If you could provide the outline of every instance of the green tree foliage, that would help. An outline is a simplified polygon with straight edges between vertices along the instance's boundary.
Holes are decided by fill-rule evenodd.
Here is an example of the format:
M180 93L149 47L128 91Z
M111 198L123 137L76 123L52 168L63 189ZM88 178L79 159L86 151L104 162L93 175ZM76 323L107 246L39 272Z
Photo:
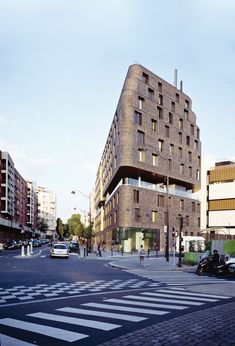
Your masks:
M38 223L37 227L41 232L46 233L46 232L49 228L49 227L45 219L41 217L39 217Z
M60 236L58 237L63 237L64 235L64 226L62 221L59 217L56 222L56 228L57 234Z
M69 226L69 231L70 235L72 235L80 237L84 237L85 229L83 223L81 222L81 218L80 214L74 214L67 220L68 228Z

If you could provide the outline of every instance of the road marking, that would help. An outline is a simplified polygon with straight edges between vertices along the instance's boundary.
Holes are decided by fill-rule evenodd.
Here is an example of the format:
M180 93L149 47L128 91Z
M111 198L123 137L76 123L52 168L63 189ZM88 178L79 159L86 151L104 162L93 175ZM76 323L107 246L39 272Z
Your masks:
M19 329L29 331L40 334L70 342L73 342L88 337L88 335L65 330L57 328L44 325L37 324L9 318L5 318L0 320L0 324Z
M179 294L179 296L183 294L183 295L192 296L205 297L212 298L225 299L229 299L232 297L226 296L222 296L207 294L200 293L186 292L182 290L178 291L179 290L169 290L159 289L161 290L157 290L157 292L164 293L175 293Z
M91 315L95 316L111 318L123 320L134 322L139 322L144 320L148 318L130 315L126 315L114 313L110 313L108 312L88 310L76 308L64 307L66 308L55 309L58 311L59 311L78 314Z
M127 307L125 306L113 305L98 303L86 303L81 305L84 305L82 306L94 307L103 309L107 309L123 311L130 312L143 313L155 315L162 315L170 313L167 311L161 311L145 309L133 308Z
M121 327L121 325L113 324L111 323L101 322L94 320L79 319L79 318L70 317L62 315L51 314L40 312L36 312L38 313L27 314L27 316L43 319L49 320L66 323L83 326L97 329L107 331Z
M176 304L178 302L178 298L178 297L174 296L171 294L156 293L144 292L139 294L146 295L150 295L156 297L171 298L175 299L176 298L177 300L175 300ZM201 298L193 297L183 296L183 295L179 297L185 299L187 300L185 301L190 300L202 301L211 302L215 302L219 300L217 299Z
M177 300L179 299L175 300L171 295L172 299L168 299L160 298L157 297L153 294L151 294L145 293L145 295L153 296L152 295L155 297L152 297L152 301L158 302L169 303L176 304L180 304L193 305L197 306L205 304L206 303L200 302L193 302L185 300Z
M137 302L139 301L133 302L135 301L129 301L122 299L110 299L104 300L107 302L124 304L131 305L136 305L150 307L160 308L164 308L174 310L182 310L188 308L187 306L182 306L163 304L157 304L145 302L143 302L143 300L147 300L154 301L154 299L142 297L131 296L127 296L122 298L127 298L139 300L142 300L142 302Z
M0 334L0 338L1 344L3 346L37 346L37 344L33 344L26 342L22 341L18 339L13 338L3 334Z

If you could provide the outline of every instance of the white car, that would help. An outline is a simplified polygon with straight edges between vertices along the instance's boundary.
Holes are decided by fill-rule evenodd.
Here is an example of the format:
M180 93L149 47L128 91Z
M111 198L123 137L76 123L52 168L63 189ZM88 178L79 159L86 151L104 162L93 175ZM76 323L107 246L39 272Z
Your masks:
M69 253L67 245L63 243L57 243L52 246L51 251L50 253L51 257L62 257L67 258L69 257Z
M233 273L235 273L235 253L234 251L231 255L227 255L226 258L226 263L228 270L228 272Z

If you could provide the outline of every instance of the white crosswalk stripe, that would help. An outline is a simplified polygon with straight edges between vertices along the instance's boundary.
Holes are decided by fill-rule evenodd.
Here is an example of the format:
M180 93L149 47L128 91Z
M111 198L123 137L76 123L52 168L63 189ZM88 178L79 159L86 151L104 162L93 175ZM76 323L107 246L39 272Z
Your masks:
M171 313L175 310L179 311L190 308L216 302L230 298L232 297L189 292L185 291L185 289L177 287L173 288L156 289L153 291L148 291L140 292L135 295L123 295L119 298L106 298L99 302L92 302L82 303L78 308L67 306L53 310L53 312L37 312L26 314L27 320L26 322L23 315L22 320L11 318L4 318L0 319L0 324L23 331L24 338L27 333L34 333L69 342L78 341L93 336L93 330L97 330L106 332L126 326L125 322L136 323L149 319L152 316L162 316ZM17 338L9 345L16 346L31 346L33 343L28 342L21 340L17 343ZM47 320L51 323L59 323L60 328L45 325ZM0 333L1 340L5 337L7 341L9 336ZM73 331L65 329L69 325L73 326ZM85 332L84 334L79 332L80 325ZM118 319L121 323L110 323ZM40 320L39 324L35 323L35 319ZM35 340L33 335L30 341ZM78 328L78 333L76 330L76 325ZM34 322L28 321L29 318ZM88 332L83 329L87 328ZM82 318L85 314L86 318Z

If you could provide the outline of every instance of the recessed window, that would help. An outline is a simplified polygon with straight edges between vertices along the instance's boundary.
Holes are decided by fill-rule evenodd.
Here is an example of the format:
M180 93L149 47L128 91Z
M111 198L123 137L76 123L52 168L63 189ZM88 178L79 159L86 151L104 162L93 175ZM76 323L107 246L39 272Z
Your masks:
M149 77L144 71L142 75L144 83L148 84L149 80Z
M145 133L141 131L137 131L137 144L140 145L144 145L145 143Z
M135 111L134 114L134 123L138 125L142 125L142 113Z
M158 155L154 154L152 154L152 162L153 166L158 166Z
M133 200L135 203L139 203L139 191L138 190L134 190Z
M200 135L200 131L197 127L197 137L199 140Z
M158 91L162 93L162 83L160 82L158 82Z
M135 208L135 221L139 221L141 217L140 210L139 208Z
M160 195L158 195L158 207L164 207L164 196Z
M151 127L153 131L157 131L157 121L155 119L151 119Z
M187 135L186 138L186 143L189 147L190 145L190 136Z
M195 202L192 202L192 212L196 212L196 206Z
M198 141L196 139L194 142L194 149L198 150Z
M157 107L157 115L159 118L159 119L163 120L163 109L161 107Z
M158 143L158 149L159 151L163 151L163 147L164 141L163 140L159 140Z
M170 131L169 126L165 125L165 137L169 138Z
M179 103L179 95L180 94L176 93L176 102Z
M185 101L185 108L189 109L189 102L186 98Z
M179 152L179 158L182 158L183 156L183 154L182 147L180 147L178 148Z
M154 90L150 88L148 88L148 96L153 102L154 100Z
M158 220L158 212L153 210L151 213L151 219L153 223L156 223Z
M192 123L190 127L191 129L191 135L195 136L194 135L194 125Z
M192 168L193 167L189 166L189 176L192 177Z
M170 111L169 113L169 123L172 124L173 124L173 115Z
M179 128L182 129L183 129L183 119L181 118L179 118Z
M170 155L173 155L174 153L174 144L170 144Z
M139 96L138 99L138 108L141 110L143 110L144 104L144 98L143 98Z
M188 110L184 109L184 118L188 120L189 119L189 115Z
M172 161L170 158L168 161L168 170L171 171L172 171Z
M184 200L180 200L180 211L183 211L184 209Z
M171 109L174 113L175 111L175 102L171 102Z
M184 164L180 164L180 174L184 174Z
M190 150L188 153L188 158L189 162L192 162L192 152Z
M158 97L158 103L161 105L163 105L163 95L159 94Z
M179 143L183 144L182 143L182 132L179 132Z
M145 162L145 151L144 151L141 149L138 150L139 160L141 162Z

